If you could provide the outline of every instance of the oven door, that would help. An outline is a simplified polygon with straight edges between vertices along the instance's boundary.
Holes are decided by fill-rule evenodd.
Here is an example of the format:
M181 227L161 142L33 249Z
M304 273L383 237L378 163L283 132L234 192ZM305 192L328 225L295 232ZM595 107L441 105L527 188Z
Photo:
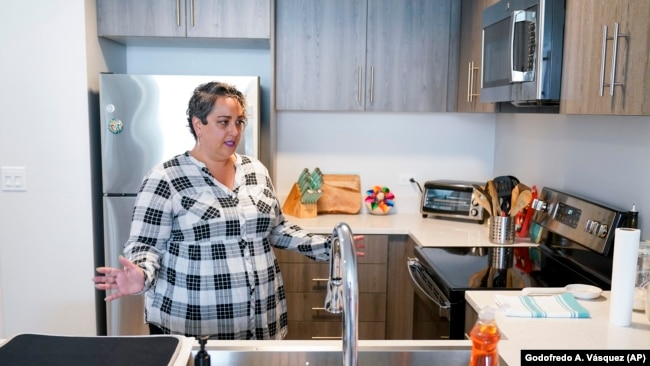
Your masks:
M451 327L454 312L458 312L458 307L454 308L453 304L449 300L438 287L425 268L417 258L408 258L407 263L408 270L416 296L413 306L413 330L412 339L453 339Z

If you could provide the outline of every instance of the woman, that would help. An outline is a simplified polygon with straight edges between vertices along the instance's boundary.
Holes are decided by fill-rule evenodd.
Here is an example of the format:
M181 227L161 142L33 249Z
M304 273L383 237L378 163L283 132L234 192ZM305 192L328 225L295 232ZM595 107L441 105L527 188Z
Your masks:
M296 251L316 260L329 260L330 238L311 234L285 220L274 192L267 169L256 159L235 153L246 124L246 104L243 94L229 84L210 82L196 88L190 100L187 113L190 130L196 141L194 148L153 168L144 179L134 209L130 237L125 245L124 256L119 259L124 269L105 267L96 269L101 275L93 278L98 290L115 290L105 300L111 301L125 295L145 293L145 317L152 334L177 334L189 336L210 336L217 339L283 339L287 331L287 313L282 278L271 246ZM361 237L355 237L359 248Z

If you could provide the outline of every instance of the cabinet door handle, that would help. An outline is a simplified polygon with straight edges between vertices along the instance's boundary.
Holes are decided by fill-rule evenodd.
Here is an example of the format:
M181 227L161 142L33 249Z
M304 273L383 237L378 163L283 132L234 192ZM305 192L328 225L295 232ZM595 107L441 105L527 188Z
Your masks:
M618 53L618 38L627 38L628 34L619 33L619 23L615 21L614 28L613 42L612 63L610 81L610 96L614 96L614 87L617 85L624 85L624 82L615 82L616 72L616 68Z
M608 26L603 24L602 50L601 51L601 68L600 73L599 92L599 96L603 97L604 93L604 89L605 85L604 80L605 70L606 48L607 40Z
M468 72L467 91L467 103L471 103L472 99L471 97L472 91L472 72L473 68L472 63L474 63L470 61L468 64Z
M312 281L315 282L325 282L329 281L329 278L313 278Z
M469 103L473 102L474 98L474 97L478 97L479 93L474 93L474 72L479 70L479 66L477 68L472 60L469 64L468 81L468 97L467 99Z
M362 87L362 74L361 76L362 71L362 67L360 65L358 68L358 103L361 103Z
M177 11L177 26L180 27L181 25L181 13L180 4L180 0L177 0L176 4L177 6L176 13Z
M604 96L604 87L610 87L610 96L614 96L614 87L617 85L624 85L624 82L615 82L616 72L616 68L618 52L618 38L628 38L628 34L619 33L619 24L617 21L614 25L614 34L612 37L608 37L608 26L603 24L602 52L601 50L601 70L600 77L599 96ZM605 70L606 48L607 40L613 40L612 61L610 76L610 82L605 84Z
M194 0L191 0L190 4L191 8L191 25L193 28L195 24L194 7Z
M311 339L316 340L340 340L343 338L341 337L333 337L317 336L313 336L315 337L311 337Z
M370 103L373 104L374 98L374 66L371 66L371 72L370 91Z

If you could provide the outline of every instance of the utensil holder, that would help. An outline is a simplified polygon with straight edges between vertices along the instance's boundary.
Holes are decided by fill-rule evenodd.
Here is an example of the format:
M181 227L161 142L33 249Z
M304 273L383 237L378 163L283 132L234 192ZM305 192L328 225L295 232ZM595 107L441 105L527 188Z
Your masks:
M514 218L509 216L494 216L490 218L489 231L489 242L495 244L514 244L515 225Z
M488 250L488 257L489 267L499 270L507 269L513 267L514 251L514 247L489 247Z

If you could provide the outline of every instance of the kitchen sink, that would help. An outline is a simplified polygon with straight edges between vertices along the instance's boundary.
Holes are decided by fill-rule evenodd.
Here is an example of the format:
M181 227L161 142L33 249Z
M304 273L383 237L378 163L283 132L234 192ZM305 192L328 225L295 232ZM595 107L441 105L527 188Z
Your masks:
M315 348L311 350L304 347L298 347L294 349L267 347L248 347L218 348L207 347L211 360L211 366L232 365L260 365L305 366L342 365L342 351ZM464 366L468 365L471 351L471 346L441 346L433 347L387 346L367 346L358 348L358 365L387 366L412 366L427 365ZM500 365L507 365L500 357Z

